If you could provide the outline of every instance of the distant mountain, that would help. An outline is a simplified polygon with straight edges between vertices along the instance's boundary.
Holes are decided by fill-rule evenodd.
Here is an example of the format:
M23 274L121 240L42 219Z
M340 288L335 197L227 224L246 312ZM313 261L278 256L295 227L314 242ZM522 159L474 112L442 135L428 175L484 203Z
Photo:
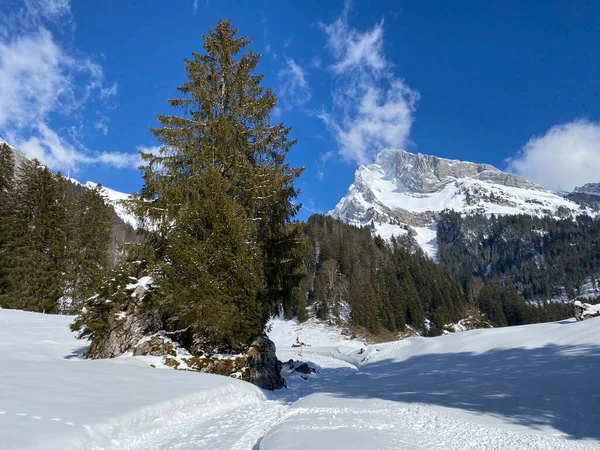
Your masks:
M595 210L600 210L600 183L589 183L580 187L576 187L574 191L566 194L566 198L579 204L585 207L589 207Z
M549 215L563 217L579 214L588 210L585 206L546 190L540 186L517 175L504 172L491 165L447 159L429 155L411 153L400 149L387 149L379 153L374 164L360 166L348 191L329 215L351 224L362 226L372 226L375 232L386 238L410 234L425 252L435 259L437 254L436 221L440 211L452 210L465 214L505 215L524 214L539 216Z

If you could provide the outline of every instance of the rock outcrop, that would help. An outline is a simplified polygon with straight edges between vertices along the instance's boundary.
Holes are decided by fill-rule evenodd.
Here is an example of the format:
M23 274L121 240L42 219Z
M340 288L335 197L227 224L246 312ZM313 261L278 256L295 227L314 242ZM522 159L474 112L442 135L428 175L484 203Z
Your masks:
M131 301L126 311L121 311L108 316L108 332L103 334L102 338L93 339L88 352L88 356L95 359L104 358L111 358L119 356L126 352L131 350L146 336L153 334L156 330L160 330L163 326L160 314L154 309L142 309L143 302L147 295L153 292L154 288L151 277L143 277L135 283L128 285L125 289L129 294Z
M491 165L442 158L432 155L416 154L401 150L383 150L377 157L375 164L392 169L393 174L409 191L417 193L430 193L439 191L446 185L460 179L469 178L504 186L543 191L542 187L519 176L504 172Z
M276 352L276 347L273 341L269 339L267 335L263 334L256 339L246 353L247 361L249 369L249 381L258 386L264 389L272 390L279 389L285 386L285 381L281 375L282 363L277 359Z
M593 305L579 301L575 301L574 304L575 317L577 321L581 321L595 317L600 317L600 304Z

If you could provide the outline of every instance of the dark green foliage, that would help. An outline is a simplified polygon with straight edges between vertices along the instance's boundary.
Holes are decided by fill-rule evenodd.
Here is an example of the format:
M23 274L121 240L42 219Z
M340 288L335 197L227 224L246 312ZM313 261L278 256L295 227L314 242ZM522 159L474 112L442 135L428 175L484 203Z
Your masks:
M84 189L74 200L72 208L68 213L71 217L73 230L69 246L71 266L69 276L71 280L69 284L72 288L70 296L77 299L86 299L96 293L110 265L109 250L111 239L111 231L114 220L112 216L112 208L105 203L101 193L102 188L99 184L93 189Z
M13 200L14 172L14 156L12 151L8 145L2 143L0 146L0 299L6 288L6 250L6 246L11 228L13 209L12 198Z
M1 272L0 305L4 307L54 313L60 310L59 298L63 300L63 306L69 306L73 300L82 300L96 289L103 270L108 266L108 241L110 237L110 212L98 192L86 190L76 196L72 184L60 175L56 175L34 160L22 163L15 177L10 179L8 195L3 195L1 200L0 253Z
M494 326L506 326L521 325L559 320L573 316L572 305L560 302L525 302L521 296L513 289L504 287L498 284L488 284L481 291L478 298L477 303L479 309Z
M39 165L38 161L34 160L23 164L18 175L18 183L15 191L14 208L11 220L11 229L6 246L5 264L7 288L3 295L2 304L7 307L37 311L58 312L58 300L63 294L65 288L63 274L67 269L66 249L68 236L64 225L66 221L66 214L61 201L66 195L66 185L58 181L49 169Z
M543 301L566 293L571 299L579 294L578 290L586 281L593 280L600 274L600 221L586 216L579 216L576 220L532 217L527 215L486 217L479 215L463 217L454 211L442 214L438 226L439 260L446 268L462 280L471 300L476 302L492 323L498 326L533 323L572 317L571 306L556 302Z
M246 37L239 37L229 22L220 22L204 36L204 53L185 60L187 81L177 89L183 97L169 101L171 106L178 109L180 115L158 115L160 127L151 130L163 145L158 155L141 154L146 164L142 169L145 183L140 198L133 207L142 222L147 246L156 266L159 308L179 327L189 329L208 344L229 349L246 345L263 330L269 314L293 297L300 278L298 245L301 238L298 227L289 222L300 207L292 202L298 194L293 184L302 169L292 169L284 160L295 141L287 139L290 129L281 124L271 126L271 114L277 100L272 91L261 86L262 76L254 73L261 57L252 51L243 52L250 42Z
M467 305L460 284L451 277L438 265L420 253L414 254L407 250L394 239L389 245L379 237L372 238L370 229L360 229L322 215L313 215L306 224L305 231L310 249L309 257L305 260L306 274L302 286L306 295L298 298L308 298L317 316L324 319L336 317L344 306L350 306L352 324L363 327L375 333L381 329L392 331L404 330L406 323L419 330L424 330L425 319L431 320L434 325L431 334L440 334L444 325L456 322L462 315Z
M576 296L578 288L592 277L600 275L600 220L581 215L575 220L567 219L559 220L549 217L538 218L524 215L487 218L479 215L462 218L456 212L442 214L438 227L439 257L442 264L454 274L464 280L473 275L483 278L488 282L502 280L512 286L528 300L546 299L560 295L562 287L570 297Z

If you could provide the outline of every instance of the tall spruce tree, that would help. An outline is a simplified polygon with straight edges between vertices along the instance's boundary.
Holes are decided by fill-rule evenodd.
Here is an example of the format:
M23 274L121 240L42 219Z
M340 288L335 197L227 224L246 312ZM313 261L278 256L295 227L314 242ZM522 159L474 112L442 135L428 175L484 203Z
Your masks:
M5 266L7 287L1 299L3 305L14 308L50 312L57 312L57 300L64 294L64 274L66 267L66 251L68 237L65 230L66 214L62 204L64 198L66 186L59 182L49 169L40 165L36 159L23 164L20 168L15 189L13 218L11 222L6 248Z
M70 296L74 299L79 301L84 300L95 293L99 287L110 266L109 253L112 223L111 208L106 203L102 195L102 186L98 185L92 189L83 189L76 197L72 206L71 214L75 215L71 219L72 236L70 240L69 253L71 272L68 274L69 278Z
M300 258L297 249L300 231L289 223L300 206L293 204L298 192L292 185L303 169L290 168L284 159L295 141L288 138L290 129L281 124L271 126L271 114L277 99L270 89L260 86L263 76L254 74L261 57L252 50L242 53L251 41L245 37L239 37L229 21L220 21L203 37L205 54L195 53L185 62L188 80L178 88L183 97L168 101L181 115L158 115L161 126L151 131L163 144L158 154L141 153L146 164L142 169L145 183L134 209L143 224L159 268L161 292L157 297L161 308L180 326L188 327L208 343L233 347L246 344L263 329L269 312L274 310L285 296L291 295L299 280L297 269Z
M3 143L0 146L0 297L6 289L6 282L5 278L6 274L5 268L6 248L11 226L13 209L12 206L12 193L14 185L14 155L12 149L7 145Z

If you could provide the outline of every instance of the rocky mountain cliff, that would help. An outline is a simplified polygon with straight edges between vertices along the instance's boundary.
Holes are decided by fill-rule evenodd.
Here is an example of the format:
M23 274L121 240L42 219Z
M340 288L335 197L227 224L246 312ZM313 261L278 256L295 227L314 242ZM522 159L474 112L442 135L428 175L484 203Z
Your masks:
M504 172L491 165L447 159L429 155L415 154L399 149L387 149L379 153L374 164L359 167L355 175L355 179L348 191L329 215L351 224L362 226L374 226L374 231L386 238L409 234L431 257L436 258L436 218L438 213L448 209L467 214L512 214L549 215L563 217L590 211L587 207L548 191L540 186L517 175Z
M600 210L600 183L589 183L580 187L576 187L573 192L566 194L566 198L579 204L585 207L593 208L596 211Z

